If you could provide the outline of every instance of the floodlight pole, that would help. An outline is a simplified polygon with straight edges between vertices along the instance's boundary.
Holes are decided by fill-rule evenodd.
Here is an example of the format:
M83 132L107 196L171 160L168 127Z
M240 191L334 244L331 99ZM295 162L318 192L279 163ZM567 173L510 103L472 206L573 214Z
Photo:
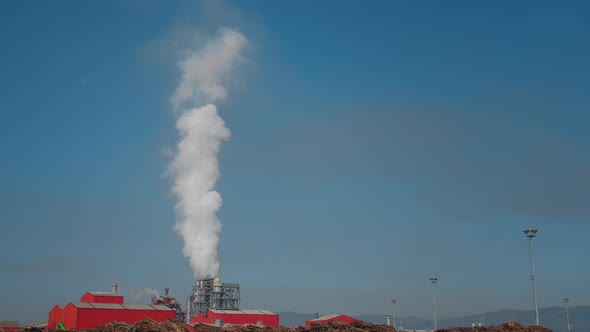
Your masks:
M534 305L536 325L539 326L539 319L538 306L537 295L535 275L534 261L533 244L533 239L538 231L537 229L529 229L522 231L526 234L524 235L529 238L530 251L531 269L532 273L531 278L533 289L534 301Z
M433 306L434 324L434 330L437 330L437 314L436 299L436 295L435 284L437 283L438 279L437 277L431 277L430 280L433 286Z
M564 298L564 301L566 305L566 312L567 326L568 332L571 332L571 324L569 316L569 305L568 303L570 299L568 298Z
M396 325L396 320L395 309L395 305L397 301L396 299L392 299L391 301L393 305L394 309L393 307L393 326L395 329Z

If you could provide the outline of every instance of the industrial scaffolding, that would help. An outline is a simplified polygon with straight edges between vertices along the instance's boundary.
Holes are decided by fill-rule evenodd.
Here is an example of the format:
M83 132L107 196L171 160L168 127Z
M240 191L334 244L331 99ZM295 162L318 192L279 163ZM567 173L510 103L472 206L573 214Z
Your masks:
M194 287L191 295L187 301L187 310L189 318L197 316L209 309L228 310L239 310L240 292L240 288L239 284L229 283L222 283L220 278L213 278L207 279L198 280Z

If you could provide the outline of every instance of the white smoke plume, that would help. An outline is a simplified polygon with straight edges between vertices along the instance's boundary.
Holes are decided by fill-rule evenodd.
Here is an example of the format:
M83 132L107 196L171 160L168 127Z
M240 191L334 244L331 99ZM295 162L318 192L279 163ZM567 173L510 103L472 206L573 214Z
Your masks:
M223 99L227 96L227 91L223 84L227 79L234 64L238 61L242 59L241 52L247 44L247 40L242 34L237 31L229 29L223 29L219 38L210 42L200 50L194 51L189 50L187 58L180 62L179 66L182 72L182 79L171 99L174 108L177 109L187 105L191 108L197 106Z
M241 59L241 54L247 43L246 37L234 30L222 30L218 39L213 40L200 50L188 52L186 58L178 64L182 74L182 79L171 100L174 110L182 112L176 124L180 137L176 153L168 171L174 179L172 191L177 198L176 210L177 220L174 228L184 241L183 253L189 260L195 278L199 279L217 276L220 266L218 258L218 247L221 224L216 215L222 204L221 195L213 189L220 175L218 159L220 144L230 138L230 132L225 126L224 122L218 114L216 106L211 103L227 97L227 91L223 84L227 80L234 64Z
M149 295L153 296L157 298L161 298L160 297L158 290L153 289L149 288L143 289L145 290L135 292L135 294L131 297L133 301L138 300L141 298L145 295Z

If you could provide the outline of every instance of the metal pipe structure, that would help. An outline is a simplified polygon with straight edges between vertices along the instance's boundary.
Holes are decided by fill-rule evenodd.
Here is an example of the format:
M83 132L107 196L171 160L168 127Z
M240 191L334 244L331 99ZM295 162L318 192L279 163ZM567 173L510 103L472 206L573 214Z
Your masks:
M240 294L240 288L239 284L223 283L220 278L216 277L217 278L211 278L198 280L196 284L193 288L193 291L187 302L187 310L189 318L195 317L208 310L208 309L227 310L239 310Z
M393 305L394 309L393 307L393 326L395 329L396 325L396 320L395 309L395 305L397 301L396 299L392 299L391 301Z
M434 323L434 329L436 332L437 328L437 316L436 297L435 284L437 283L438 279L437 277L431 277L430 280L433 286L433 305Z
M568 298L564 298L564 301L566 305L566 312L567 326L568 332L571 332L571 324L569 316L569 305L568 303L570 299Z
M538 231L537 229L524 229L525 236L529 238L530 250L531 272L532 270L531 278L533 290L535 315L536 325L539 326L539 317L538 306L537 295L535 275L534 259L533 246L533 239Z

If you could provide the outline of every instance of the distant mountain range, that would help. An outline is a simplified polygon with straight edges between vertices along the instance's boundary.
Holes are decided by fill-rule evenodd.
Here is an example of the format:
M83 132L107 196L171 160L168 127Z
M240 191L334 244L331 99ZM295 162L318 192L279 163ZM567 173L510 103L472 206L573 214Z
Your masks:
M454 327L468 327L483 321L483 325L487 326L492 325L498 325L510 321L515 321L523 324L530 325L534 324L534 315L532 311L525 311L509 309L503 309L498 311L449 319L439 319L437 323L439 328ZM566 315L564 307L548 307L539 309L539 316L541 325L551 329L555 332L567 332ZM590 306L576 306L570 308L570 319L572 323L572 332L585 332L590 331ZM306 320L313 319L313 315L293 312L279 312L280 318L280 324L286 326L295 326L304 325ZM427 329L427 324L432 328L433 323L431 318L405 317L399 317L395 319L399 327L400 321L403 325L405 330L420 329ZM385 324L385 315L358 315L354 317L364 321L379 324Z

